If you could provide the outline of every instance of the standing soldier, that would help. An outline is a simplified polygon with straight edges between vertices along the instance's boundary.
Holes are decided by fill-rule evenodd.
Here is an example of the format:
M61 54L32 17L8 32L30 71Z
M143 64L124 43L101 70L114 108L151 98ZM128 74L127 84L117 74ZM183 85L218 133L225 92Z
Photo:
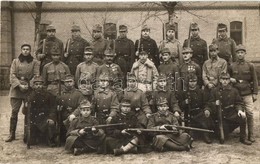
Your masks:
M8 138L4 141L9 142L15 140L15 134L18 118L19 109L24 102L31 89L30 86L30 81L35 75L39 75L39 64L31 55L31 46L28 44L23 44L21 47L21 53L18 57L18 58L13 60L11 67L10 74L10 85L11 83L10 92L10 101L12 109L12 111L10 121L10 134Z
M118 64L123 72L124 78L125 83L126 83L126 79L127 73L131 71L131 68L135 60L135 51L134 42L126 37L128 32L127 26L123 25L120 25L119 28L119 35L118 39L115 40L115 51L116 55L114 60L116 64Z
M140 59L134 63L132 68L131 71L136 77L138 85L138 88L144 92L151 91L152 91L152 89L156 88L156 84L158 76L158 73L157 69L152 61L148 59L148 55L146 51L143 51L139 53L139 57Z
M52 58L52 62L51 62L47 64L43 67L42 76L44 81L44 85L47 86L47 91L48 91L54 95L56 96L58 94L59 90L59 87L60 85L63 90L64 86L62 85L61 84L63 80L64 80L66 75L70 74L70 71L68 66L64 63L60 61L61 53L61 52L59 49L59 47L52 47L52 49L50 52L50 54Z
M166 27L166 40L161 41L161 42L159 46L160 57L161 57L163 48L168 48L170 51L170 56L173 62L174 62L179 65L183 63L183 59L181 50L182 50L180 42L175 38L175 26L176 25L168 23Z
M141 38L135 42L135 48L137 59L136 57L137 61L141 51L146 51L148 55L148 59L154 63L156 67L156 69L159 65L159 53L157 45L155 41L149 36L150 34L150 29L147 25L143 25L142 27L141 34Z
M254 126L253 111L253 102L257 100L258 88L258 82L255 68L253 64L254 63L249 62L245 60L246 50L245 46L239 44L236 48L237 61L231 64L231 81L234 85L235 89L236 87L241 95L245 105L246 114L247 118L248 134L248 140L252 142L256 142L255 141L253 130Z
M207 94L206 98L207 97L209 97L210 90L217 86L218 86L220 73L227 72L227 62L223 59L218 57L218 52L219 54L218 48L216 44L211 44L209 47L209 55L210 59L209 59L203 64L202 71L202 77L205 87L205 94Z
M207 50L207 45L206 41L201 38L200 38L199 34L200 30L198 24L196 23L191 23L190 28L191 34L190 38L186 39L184 42L183 47L190 47L193 51L192 61L193 60L195 62L202 68L204 62L208 59Z
M73 25L71 29L72 37L73 38L68 39L65 49L64 57L63 61L69 66L71 74L74 75L75 75L76 69L78 64L84 61L84 51L85 47L89 46L89 43L84 39L80 36L80 27L76 25Z
M236 44L234 40L230 38L228 38L227 33L227 26L225 24L221 23L219 23L217 27L217 38L213 39L212 44L217 44L219 49L219 57L224 59L226 60L228 64L232 64L231 63L236 61L236 57L235 50Z
M93 40L91 44L93 47L93 57L94 55L93 61L99 65L101 65L103 64L104 52L110 45L108 40L104 39L102 35L102 26L98 24L96 24L93 28L93 32L92 34Z
M36 52L36 56L39 61L41 61L40 68L40 73L42 73L43 68L46 64L51 62L52 60L51 53L51 49L52 51L53 47L57 47L57 48L59 51L61 56L63 56L64 51L63 42L55 36L56 32L56 28L52 25L48 25L46 29L47 33L47 38L40 41L39 46Z

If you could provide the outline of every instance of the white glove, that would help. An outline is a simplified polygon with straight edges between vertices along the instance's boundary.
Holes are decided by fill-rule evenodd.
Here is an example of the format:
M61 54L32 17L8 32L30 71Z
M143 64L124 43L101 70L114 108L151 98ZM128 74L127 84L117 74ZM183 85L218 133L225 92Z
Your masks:
M77 117L73 114L72 114L68 116L70 117L68 118L70 122L75 118Z
M246 116L245 112L241 111L240 109L238 112L238 116L243 118L244 120L246 117Z

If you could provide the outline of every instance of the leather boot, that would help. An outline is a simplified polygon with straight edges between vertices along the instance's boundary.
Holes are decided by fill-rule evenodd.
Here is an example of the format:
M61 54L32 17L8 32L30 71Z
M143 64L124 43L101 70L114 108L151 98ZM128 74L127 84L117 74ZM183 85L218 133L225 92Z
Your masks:
M253 134L254 129L253 131L254 127L254 123L253 116L251 116L247 118L248 133L248 140L252 142L255 142L254 133Z
M208 133L203 133L203 135L205 143L210 144L212 143L212 139L210 137Z
M113 149L115 157L116 156L117 156L121 155L125 153L123 149L121 148L119 149Z
M17 123L17 118L10 118L10 128L9 132L10 130L10 135L8 137L5 141L6 142L13 142L11 141L15 140L15 134Z

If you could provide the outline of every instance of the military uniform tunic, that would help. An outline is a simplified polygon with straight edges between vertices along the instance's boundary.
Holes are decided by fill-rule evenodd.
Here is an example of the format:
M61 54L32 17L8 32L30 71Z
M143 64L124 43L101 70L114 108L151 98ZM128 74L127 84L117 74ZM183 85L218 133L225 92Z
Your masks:
M76 82L79 82L80 79L84 79L83 78L94 82L97 76L98 64L97 64L92 61L88 62L83 62L78 65L76 70L75 79Z
M94 40L92 41L91 44L93 47L93 57L94 55L93 61L99 65L101 65L105 62L103 60L104 58L104 54L105 50L109 48L110 44L109 41L103 38L98 38L100 39Z

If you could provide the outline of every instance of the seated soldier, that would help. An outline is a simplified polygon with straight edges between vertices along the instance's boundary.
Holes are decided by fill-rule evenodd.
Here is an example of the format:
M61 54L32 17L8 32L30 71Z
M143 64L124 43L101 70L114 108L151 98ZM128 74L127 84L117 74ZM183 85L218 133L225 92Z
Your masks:
M211 115L216 118L217 112L217 108L223 111L222 112L222 116L223 126L224 136L228 136L228 134L235 130L238 127L240 127L240 142L246 145L250 145L253 143L250 141L246 140L246 117L244 109L244 105L242 100L237 89L233 88L230 84L230 75L227 73L222 73L220 76L220 85L212 90L210 94L209 104L207 105L212 105L216 108L212 108L212 110L208 112L208 115Z
M191 149L191 145L193 140L191 136L189 134L185 133L179 133L177 134L166 134L155 135L152 144L155 150L160 151L170 150L171 151L184 151L184 150L188 151ZM167 109L169 109L167 100L164 98L159 98L161 99L158 99L156 105L157 103L158 112L157 112L150 117L148 123L147 128L151 129L164 130L169 130L167 129L166 129L165 125L178 125L178 121L173 114ZM173 130L178 130L174 128L173 128Z
M74 155L78 155L82 153L87 152L95 151L101 143L103 140L105 136L104 131L101 129L97 129L93 126L98 125L98 121L93 117L89 114L91 114L91 104L87 101L85 100L81 102L79 107L80 111L80 116L74 119L71 123L67 133L67 137L65 146L65 150L69 151L73 151ZM89 127L91 128L87 130L83 128Z
M30 142L28 141L29 139L31 144L36 144L38 139L40 139L40 137L39 132L47 138L48 144L51 148L52 147L56 146L55 140L56 134L55 136L56 127L55 129L56 116L56 112L55 97L51 94L45 90L43 89L43 85L44 81L43 80L40 76L36 76L33 80L33 90L28 96L26 102L27 102L25 106L28 108L24 108L23 113L26 115L25 120L26 121L28 121L28 116L30 116L30 125L26 122L26 132L24 140L26 142ZM28 129L28 125L30 128L30 140L27 135ZM29 111L31 113L26 113Z

